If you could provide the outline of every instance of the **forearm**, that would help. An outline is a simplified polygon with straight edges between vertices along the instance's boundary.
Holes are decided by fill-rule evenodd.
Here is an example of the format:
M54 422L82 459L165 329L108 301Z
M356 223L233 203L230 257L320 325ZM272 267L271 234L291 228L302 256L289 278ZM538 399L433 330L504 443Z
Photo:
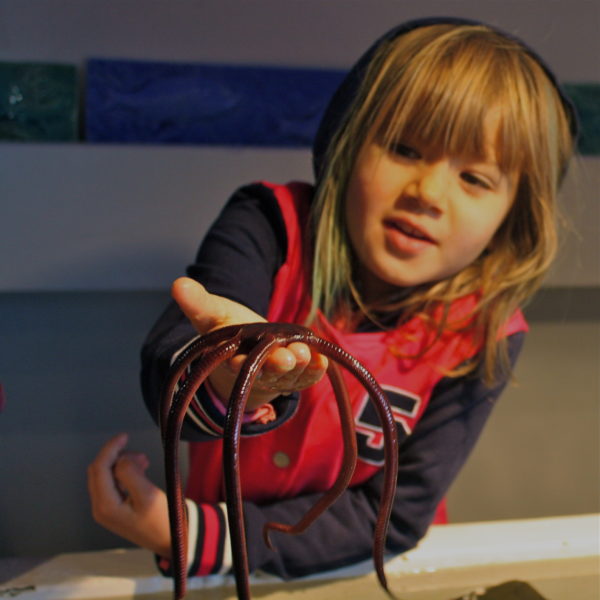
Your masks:
M269 199L268 190L259 185L240 189L230 201L204 239L194 263L188 267L187 274L203 284L208 291L233 301L242 303L260 316L266 314L274 274L283 259L285 243L283 239L281 218L273 198ZM172 302L156 323L145 342L142 351L142 366L141 377L144 400L153 418L158 421L161 391L171 363L177 354L199 334L176 303ZM205 439L206 435L186 419L182 434L183 439L200 440ZM217 384L221 398L227 400L228 389ZM201 389L199 395L202 401L207 400Z
M170 366L178 352L199 335L175 303L171 302L152 329L144 343L141 354L141 370L140 375L143 398L147 408L155 422L158 424L160 411L161 396Z

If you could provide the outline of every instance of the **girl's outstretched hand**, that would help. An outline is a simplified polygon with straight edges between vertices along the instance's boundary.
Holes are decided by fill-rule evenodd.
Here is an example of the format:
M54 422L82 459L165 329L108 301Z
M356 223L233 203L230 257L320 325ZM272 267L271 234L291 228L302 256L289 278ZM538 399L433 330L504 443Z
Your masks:
M93 517L100 525L137 545L166 558L171 557L171 541L166 494L144 475L149 463L147 456L139 453L126 452L127 434L120 434L109 440L101 449L95 459L88 467L88 487Z
M281 394L300 390L312 385L321 379L327 368L327 358L323 355L313 351L304 343L295 342L285 347L277 348L270 353L257 378L247 403L246 410L252 410L272 400ZM246 323L265 322L264 318L243 305L223 297L211 294L199 283L186 277L175 280L172 287L172 296L199 333L204 334L221 327ZM216 369L209 378L212 388L225 403L229 397L235 378L245 359L245 355L237 355Z

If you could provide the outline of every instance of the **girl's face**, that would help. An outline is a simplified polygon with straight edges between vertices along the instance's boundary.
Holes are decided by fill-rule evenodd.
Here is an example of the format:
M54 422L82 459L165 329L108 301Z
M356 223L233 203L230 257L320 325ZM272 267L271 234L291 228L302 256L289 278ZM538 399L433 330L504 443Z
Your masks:
M498 166L493 143L487 143L485 159L445 155L419 142L399 140L388 150L376 140L363 146L350 176L346 198L346 224L351 243L359 262L359 272L366 300L375 300L381 294L398 287L409 287L441 280L455 274L474 261L488 245L510 209L516 192L517 175L504 175ZM495 120L486 121L486 141L494 140L496 129Z

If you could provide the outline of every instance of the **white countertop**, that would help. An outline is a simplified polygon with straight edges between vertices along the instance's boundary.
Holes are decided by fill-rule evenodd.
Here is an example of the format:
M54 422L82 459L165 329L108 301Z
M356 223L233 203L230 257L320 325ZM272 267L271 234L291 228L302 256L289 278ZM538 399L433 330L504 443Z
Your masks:
M416 549L386 561L386 571L391 588L397 593L412 594L409 598L449 598L453 596L420 595L442 587L451 591L484 586L518 578L532 581L583 576L590 591L584 598L600 599L600 515L578 515L565 517L434 526ZM157 594L156 598L169 598L173 583L157 573L151 553L138 549L116 549L104 551L61 554L5 583L0 585L0 598L9 596L11 590L19 600L120 599L142 594ZM301 589L309 589L307 598L317 598L318 587L350 582L354 591L363 580L373 587L373 598L379 597L372 570L372 562L368 561L355 566L288 583L261 573L251 576L251 586L273 591L274 596L261 594L260 598L302 597ZM211 576L189 580L189 590L204 590L199 597L191 591L190 596L205 598L210 589L212 598L235 598L232 576ZM345 598L362 597L351 592L342 593ZM565 600L580 600L578 596L564 596ZM549 600L562 600L563 595L556 595ZM213 595L221 588L225 591L220 595ZM326 597L332 598L330 590Z

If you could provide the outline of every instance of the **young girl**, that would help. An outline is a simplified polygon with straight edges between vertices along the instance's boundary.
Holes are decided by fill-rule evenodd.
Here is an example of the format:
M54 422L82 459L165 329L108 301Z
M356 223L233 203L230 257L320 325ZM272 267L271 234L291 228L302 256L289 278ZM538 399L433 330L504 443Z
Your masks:
M227 324L268 320L306 324L352 353L368 367L385 390L393 407L401 440L397 491L388 538L388 550L397 554L414 547L432 522L444 522L443 498L472 449L516 361L527 327L519 308L538 286L555 253L555 197L572 151L577 126L573 110L544 63L522 43L479 23L454 19L430 19L404 24L379 39L350 71L327 110L313 146L316 185L256 183L237 190L202 243L194 265L173 286L174 302L156 323L143 348L142 384L147 407L157 417L161 386L170 363L197 335ZM301 536L272 535L275 553L262 543L262 526L268 521L295 523L336 478L343 451L336 408L325 372L327 360L300 343L273 351L251 395L243 429L241 471L250 566L288 578L336 568L369 558L381 484L383 456L379 424L364 391L348 376L360 458L349 490ZM183 435L190 445L188 495L190 575L224 572L231 568L221 469L221 437L225 407L241 356L215 371L190 408ZM169 571L170 539L165 495L144 476L146 457L125 451L125 434L108 441L88 471L94 516L102 525L157 554L161 570Z

